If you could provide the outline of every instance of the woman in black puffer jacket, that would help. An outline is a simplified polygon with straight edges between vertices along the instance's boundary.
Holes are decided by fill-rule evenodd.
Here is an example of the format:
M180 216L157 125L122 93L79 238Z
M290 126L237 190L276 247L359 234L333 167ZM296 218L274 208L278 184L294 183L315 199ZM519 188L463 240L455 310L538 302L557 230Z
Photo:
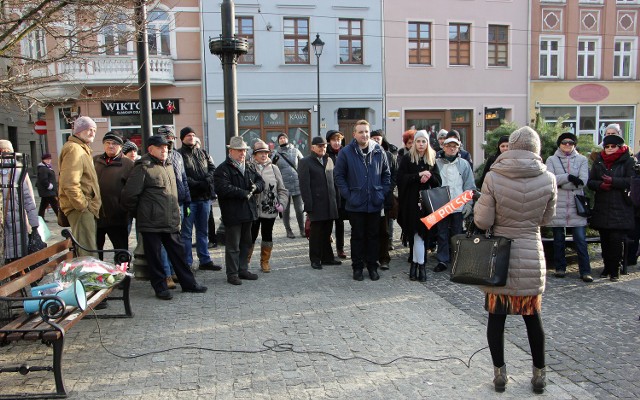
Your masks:
M623 241L627 235L634 227L634 210L629 194L631 177L635 175L634 169L635 161L622 137L615 135L610 135L605 137L603 144L604 149L599 153L591 169L588 187L595 192L595 203L590 226L600 231L602 255L604 262L604 269L601 275L602 279L609 276L612 282L618 281L623 253Z

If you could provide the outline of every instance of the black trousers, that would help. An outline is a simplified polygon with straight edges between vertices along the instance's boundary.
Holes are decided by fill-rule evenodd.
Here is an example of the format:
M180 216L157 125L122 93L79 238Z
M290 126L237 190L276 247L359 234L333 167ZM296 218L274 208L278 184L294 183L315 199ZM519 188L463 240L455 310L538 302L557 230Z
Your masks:
M216 232L215 219L213 213L213 207L211 206L209 215L208 220L208 240L210 243L217 244ZM213 204L213 200L212 199L211 204Z
M97 227L96 234L96 244L98 250L103 250L106 238L107 235L112 244L114 249L121 249L128 250L128 230L127 225L120 225L122 226ZM99 259L103 261L103 254L99 252Z
M182 289L192 289L196 284L196 280L188 264L186 263L185 250L180 238L180 232L140 232L143 241L144 253L148 266L148 271L151 285L156 293L168 290L166 282L166 274L161 259L161 244L165 249Z
M252 243L255 243L257 239L259 233L261 233L261 238L262 242L273 242L272 232L273 234L273 228L276 218L260 218L252 222L251 234L252 236Z
M330 238L333 224L333 220L325 220L323 221L311 221L310 225L309 248L309 256L311 263L320 263L334 260L334 254L331 245Z
M43 197L42 196L41 201L39 206L38 215L44 219L44 216L47 206L50 205L57 216L59 209L58 200L57 196L50 196L48 197Z
M389 249L389 243L390 241L388 229L389 223L389 219L388 214L384 216L380 217L379 236L379 254L378 259L381 264L389 264L390 260Z
M376 267L379 255L379 235L380 221L381 217L380 212L369 213L361 212L350 212L349 217L351 228L351 238L350 242L351 246L352 265L353 269L362 269L365 267L371 268Z
M344 220L339 218L340 219L334 220L335 226L336 248L337 251L343 251L344 249Z
M541 368L545 367L545 337L540 314L522 315L526 326L528 339L532 356L533 365L537 368ZM493 363L495 367L501 367L505 365L504 354L504 329L507 315L503 314L495 314L489 313L487 328L487 338Z
M621 263L623 258L623 242L626 238L629 232L625 230L613 229L601 229L599 230L601 241L602 256L604 263L604 271L614 277L618 277L620 272Z

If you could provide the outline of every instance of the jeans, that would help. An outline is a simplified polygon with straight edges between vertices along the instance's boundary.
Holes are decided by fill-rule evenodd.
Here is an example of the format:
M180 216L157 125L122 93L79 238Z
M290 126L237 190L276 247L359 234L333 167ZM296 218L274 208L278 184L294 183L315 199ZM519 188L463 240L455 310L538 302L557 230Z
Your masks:
M437 224L437 252L436 257L438 261L446 264L450 264L450 238L455 235L462 233L463 229L462 225L463 221L462 212L456 212L449 215Z
M587 275L591 273L590 263L586 240L586 226L580 226L571 228L575 246L578 257L579 272L580 276ZM556 272L565 272L567 264L565 255L566 255L565 227L553 227L554 243L554 260Z
M290 212L291 204L293 203L295 211L296 217L301 235L304 236L303 205L301 195L296 195L294 196L290 196L286 207L283 213L283 222L287 232L291 231L290 220Z
M190 215L183 217L182 222L181 237L185 251L186 260L187 264L191 266L193 262L192 249L192 234L194 226L196 231L196 250L200 265L211 262L211 258L208 249L208 222L211 205L210 200L200 200L190 202Z
M166 275L166 277L168 277L172 276L173 267L168 257L166 250L163 245L162 247L161 245L161 262ZM183 215L183 207L182 205L179 207L180 211L180 217L182 221Z

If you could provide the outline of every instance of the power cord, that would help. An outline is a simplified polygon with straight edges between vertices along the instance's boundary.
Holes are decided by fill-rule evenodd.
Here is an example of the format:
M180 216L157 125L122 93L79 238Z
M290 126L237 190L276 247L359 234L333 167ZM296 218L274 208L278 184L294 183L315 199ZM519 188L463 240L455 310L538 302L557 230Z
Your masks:
M401 356L386 362L380 362L364 357L359 356L343 357L329 352L318 350L297 350L292 343L280 343L274 339L267 339L262 343L263 349L253 350L237 350L219 349L196 346L180 346L159 350L149 351L144 353L138 354L123 355L117 354L109 349L104 345L98 316L92 308L98 330L100 343L101 347L108 353L113 356L122 359L134 359L151 355L166 353L176 350L200 350L212 352L225 353L257 354L271 351L276 353L289 352L297 354L313 354L329 356L340 361L351 361L358 360L379 366L388 366L399 361L422 362L431 362L458 361L468 368L470 368L473 357L480 352L488 348L488 345L476 351L466 360L453 356L449 356L438 358L430 358L411 356Z

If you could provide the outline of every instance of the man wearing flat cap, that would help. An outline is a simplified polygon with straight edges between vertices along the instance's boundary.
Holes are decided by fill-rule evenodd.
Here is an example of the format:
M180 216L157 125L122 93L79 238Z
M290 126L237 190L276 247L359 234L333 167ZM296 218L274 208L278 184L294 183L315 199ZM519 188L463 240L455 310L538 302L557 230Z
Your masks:
M102 202L97 223L96 239L97 249L101 251L104 247L105 239L107 234L115 249L128 249L128 213L122 206L120 202L120 196L134 164L129 158L123 156L122 149L124 142L120 133L116 131L108 131L102 140L104 147L104 153L94 157L94 164L98 180ZM103 260L103 254L99 252L99 258Z
M310 263L313 269L322 269L322 265L340 265L341 261L335 259L331 245L330 238L334 219L338 219L338 211L336 201L336 189L334 184L333 173L334 165L332 160L326 153L327 143L324 137L313 137L310 154L302 159L299 164L298 174L300 190L304 205L304 210L310 219L309 252Z
M335 221L335 231L337 256L342 259L346 259L347 255L344 249L344 221L348 219L346 211L344 208L346 200L342 198L336 186L336 203L338 210L338 217ZM334 166L339 152L343 147L342 143L344 136L341 132L334 130L329 130L326 135L327 145L327 154L331 159Z
M37 167L37 178L36 185L41 201L38 212L38 215L44 219L47 206L50 205L56 215L59 211L58 199L57 195L58 189L57 190L58 184L56 180L56 175L51 165L52 157L50 153L44 153L41 158L42 162Z
M198 284L186 260L184 249L180 237L180 216L175 174L171 162L168 158L168 142L164 136L154 135L149 138L147 152L136 162L129 178L122 192L122 204L127 210L135 215L137 228L142 237L145 256L148 263L150 282L158 299L169 300L173 297L168 288L164 269L161 259L161 244L165 248L183 292L203 293L207 291L207 287Z
M185 127L180 132L180 138L182 142L182 146L178 151L182 156L191 199L190 212L184 214L181 235L187 259L187 263L191 265L193 261L192 248L193 228L196 232L196 251L199 261L199 269L217 271L222 270L221 266L215 265L210 256L208 248L209 237L208 232L208 220L211 208L211 201L215 198L214 181L213 175L216 168L206 151L196 146L197 138L194 130L190 127Z
M102 204L97 175L94 165L90 144L94 141L96 132L96 124L90 117L82 116L75 120L73 127L73 134L62 147L59 159L59 193L60 211L64 213L68 220L73 234L80 245L88 249L96 249L96 219L99 215L99 211ZM92 254L78 248L78 256L89 256Z
M258 276L248 271L248 258L252 245L251 226L258 217L257 203L252 194L261 193L264 189L264 181L253 165L246 160L246 154L248 147L241 137L235 136L230 138L228 149L228 156L225 161L216 168L214 175L214 185L221 211L222 220L225 227L225 259L227 282L234 285L242 285L242 279L249 280L257 280Z

